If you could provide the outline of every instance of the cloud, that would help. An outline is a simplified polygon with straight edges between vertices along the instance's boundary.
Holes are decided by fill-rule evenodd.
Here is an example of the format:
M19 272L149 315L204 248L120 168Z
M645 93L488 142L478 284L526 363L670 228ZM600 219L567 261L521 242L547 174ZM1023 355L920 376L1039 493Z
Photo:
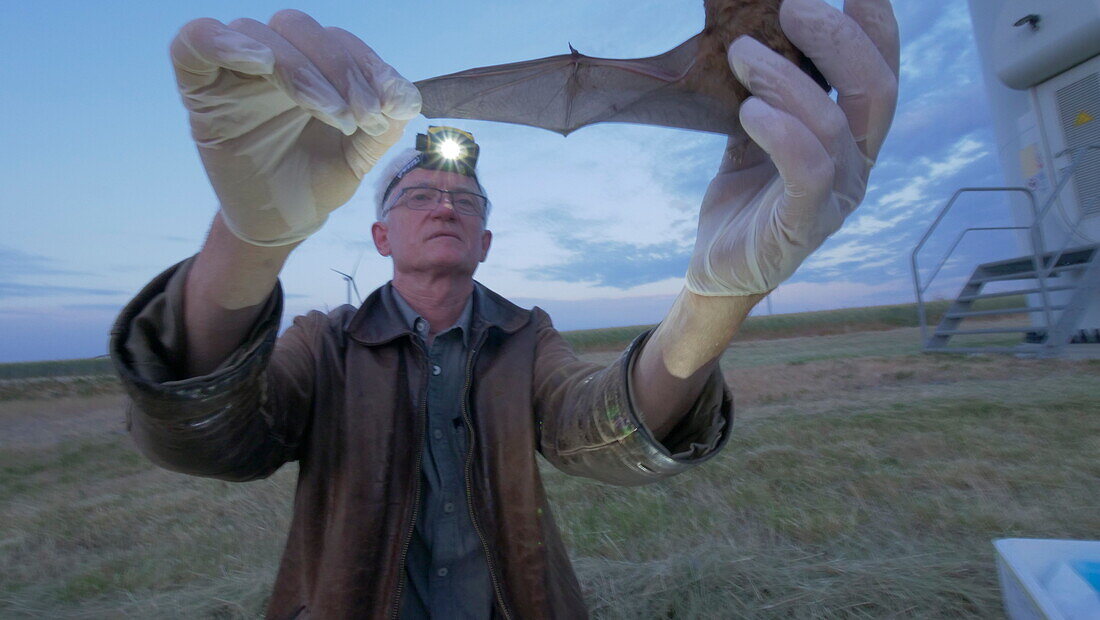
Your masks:
M565 243L574 250L573 256L564 262L544 267L527 275L535 279L586 283L623 289L683 276L690 258L691 249L678 242L639 245L613 241L589 241L575 238Z
M934 178L942 178L948 176L953 176L963 171L967 165L980 159L989 153L989 146L971 136L965 136L954 144L952 149L947 158L941 161L930 161L925 157L922 162L927 166L928 175Z
M771 294L775 313L788 313L848 307L856 307L904 303L912 301L912 289L909 281L897 280L875 283L869 283L851 280L840 279L827 282L793 282L784 284Z
M123 303L80 303L78 304L64 304L60 306L62 309L71 310L105 311L112 312L117 312L121 310L125 304Z
M556 328L562 330L573 330L606 327L610 325L617 326L642 325L653 324L662 321L675 300L676 295L644 295L625 298L613 298L601 297L588 299L570 300L519 297L512 300L522 307L539 306L549 314Z
M0 247L0 278L7 278L21 276L68 275L86 275L86 272L68 270L59 268L53 265L58 261L51 258L22 251L14 248Z
M888 141L889 149L884 155L892 155L905 162L941 147L944 141L959 136L979 132L983 142L991 139L989 112L969 18L964 4L896 3L895 8L901 28L902 43L898 109Z
M58 261L44 256L33 254L12 248L0 247L0 300L46 296L50 297L80 295L106 296L123 294L122 290L46 283L40 283L57 278L66 279L76 276L87 277L89 273L56 267ZM35 283L15 281L33 279Z
M664 282L682 278L694 242L698 205L722 154L722 137L648 127L606 126L590 128L569 137L569 144L549 137L532 136L525 148L507 162L503 173L489 183L500 208L494 212L494 248L482 275L504 276L493 257L508 256L506 290L539 295L544 282L557 282L574 286L573 296L600 295L601 287L642 294L638 288L661 282L667 293L679 288Z
M920 12L924 15L898 15L905 20L906 27L902 28L901 72L906 79L914 80L929 79L941 79L954 73L945 70L953 67L963 58L969 58L975 55L970 18L964 4L958 3L943 5L934 5L930 3L921 3L926 5Z
M901 214L889 219L884 219L871 214L857 214L853 216L854 220L846 223L842 231L845 236L869 236L891 228L909 219L909 214Z
M86 295L105 296L126 294L123 290L64 286L36 285L8 282L0 282L0 299L20 297L56 296L63 295Z
M793 278L792 282L805 283L840 278L852 278L868 283L886 282L898 279L907 281L910 276L909 254L936 214L957 187L976 184L973 176L985 177L994 160L992 143L977 132L945 141L941 137L939 149L903 161L896 155L881 161L873 172L874 183L863 204L842 228L805 262ZM933 249L943 236L947 242L975 220L990 221L989 207L967 203L960 206L933 239ZM961 260L953 267L960 270L972 269L973 260ZM999 215L1007 217L1007 210ZM922 252L930 256L936 252Z

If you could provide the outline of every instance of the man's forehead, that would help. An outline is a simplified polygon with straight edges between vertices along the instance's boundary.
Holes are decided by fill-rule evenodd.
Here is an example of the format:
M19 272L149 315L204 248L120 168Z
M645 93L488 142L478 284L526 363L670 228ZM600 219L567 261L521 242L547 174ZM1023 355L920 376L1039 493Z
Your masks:
M471 177L448 171L416 168L405 175L396 187L394 191L407 187L426 185L450 190L459 189L474 192L480 191L477 182Z

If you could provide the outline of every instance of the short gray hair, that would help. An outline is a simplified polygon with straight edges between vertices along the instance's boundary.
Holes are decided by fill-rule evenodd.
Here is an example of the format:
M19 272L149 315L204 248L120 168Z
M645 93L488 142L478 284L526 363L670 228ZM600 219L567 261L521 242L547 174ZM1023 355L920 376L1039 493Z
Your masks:
M421 153L413 148L407 148L394 154L385 166L376 180L375 185L375 198L376 221L382 221L384 214L384 206L385 194L391 183L401 170ZM482 184L476 169L474 179L482 195L489 196ZM492 206L491 202L486 198L485 222L487 222Z

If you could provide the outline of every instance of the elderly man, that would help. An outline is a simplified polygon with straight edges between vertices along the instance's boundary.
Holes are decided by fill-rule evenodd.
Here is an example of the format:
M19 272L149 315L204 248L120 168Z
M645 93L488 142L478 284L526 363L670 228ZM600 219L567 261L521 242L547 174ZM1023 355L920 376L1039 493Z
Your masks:
M730 65L753 94L739 114L752 143L733 141L705 197L686 287L657 329L643 334L608 368L579 361L542 311L521 309L472 280L490 250L489 203L477 176L472 137L458 130L432 128L417 149L400 154L381 177L372 236L379 253L393 259L393 278L361 304L302 316L277 340L283 296L276 278L289 253L343 203L419 110L419 93L357 38L296 11L281 11L270 22L195 20L181 30L170 50L196 142L221 206L202 251L156 277L121 313L110 349L133 402L128 424L137 444L152 460L176 471L231 480L250 480L269 475L289 460L300 463L293 520L268 610L269 617L584 618L582 595L541 486L535 452L566 472L621 485L644 484L676 474L713 456L729 436L733 409L716 362L751 308L841 224L862 199L869 170L889 127L895 103L898 44L895 23L887 0L853 0L843 14L816 0L787 0L780 15L785 32L816 64L840 94L836 103L796 67L745 36L729 46ZM456 158L439 157L435 147L450 137L466 150Z

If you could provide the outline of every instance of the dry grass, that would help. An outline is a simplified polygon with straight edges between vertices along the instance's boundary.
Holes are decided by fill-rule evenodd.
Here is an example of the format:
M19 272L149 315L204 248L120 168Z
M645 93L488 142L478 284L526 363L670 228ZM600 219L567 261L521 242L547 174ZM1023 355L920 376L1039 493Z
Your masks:
M37 377L17 379L0 380L0 403L7 401L51 399L74 397L88 397L123 393L117 376L111 375L101 376L53 377Z
M544 467L547 486L596 618L859 617L997 617L1001 614L990 539L1009 536L1088 538L1100 531L1100 409L1094 397L1100 387L1100 363L917 355L915 329L738 343L723 359L738 405L734 437L721 456L681 476L649 487L622 489L575 479ZM288 525L296 466L288 466L268 480L241 485L182 476L156 469L135 452L125 434L119 394L0 402L0 617L66 617L249 618L261 615Z
M678 479L637 491L581 484L549 474L562 499L560 513L574 548L587 550L579 562L597 616L612 618L673 617L887 617L1000 616L1000 609L990 539L1011 536L1088 538L1100 531L1100 505L1095 493L1100 477L1095 455L1100 446L1100 421L1092 395L1099 383L1055 379L1058 395L1034 396L1025 383L977 381L962 398L909 393L885 407L851 398L802 411L796 402L771 415L748 416L723 457Z

